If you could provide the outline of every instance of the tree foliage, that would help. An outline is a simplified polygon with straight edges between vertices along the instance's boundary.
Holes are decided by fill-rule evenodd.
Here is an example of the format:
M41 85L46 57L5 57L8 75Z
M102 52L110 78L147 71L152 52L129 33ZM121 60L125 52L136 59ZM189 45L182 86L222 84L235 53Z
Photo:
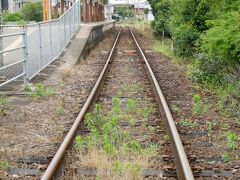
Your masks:
M117 12L119 16L126 17L133 17L134 15L132 7L121 7L121 6L117 8L116 11Z
M239 102L240 82L240 0L149 0L150 3L153 9L155 20L153 23L153 28L157 35L161 34L162 31L168 32L167 34L173 41L175 54L178 56L189 57L186 59L190 59L188 69L194 82L202 83L209 90L213 91L219 100L217 104L221 111L229 115L231 114L239 118L240 106Z
M192 56L200 63L199 67L204 72L203 74L214 72L216 75L216 69L209 71L208 64L211 70L215 64L219 65L217 71L222 72L226 69L226 66L230 68L240 63L240 1L238 0L164 0L149 0L152 7L155 18L153 25L154 30L158 34L165 30L170 38L173 39L175 53L178 55L187 57ZM201 57L198 61L195 57Z
M240 62L240 13L236 11L234 11L222 15L217 18L218 19L210 20L206 21L206 23L209 28L201 37L201 52L202 52L209 58L215 57L216 58L220 60L226 61L226 62L231 64L233 63Z
M159 34L164 31L166 35L170 35L169 29L168 27L168 23L170 16L170 1L168 0L160 0L162 1L156 0L151 0L149 1L152 6L153 15L154 15L156 20L154 22L153 20L152 26L156 34Z
M21 11L23 19L26 21L38 21L36 22L42 21L42 3L40 2L36 2L38 3L26 3L23 7Z

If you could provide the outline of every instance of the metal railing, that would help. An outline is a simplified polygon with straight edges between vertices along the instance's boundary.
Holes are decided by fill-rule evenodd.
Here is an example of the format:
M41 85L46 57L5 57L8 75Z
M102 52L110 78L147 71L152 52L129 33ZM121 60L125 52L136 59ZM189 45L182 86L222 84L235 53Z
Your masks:
M15 80L24 80L24 83L27 84L29 80L33 78L42 70L60 56L64 49L80 26L80 1L77 1L73 6L68 9L64 14L57 19L49 21L36 23L27 25L23 27L17 26L1 26L2 30L2 35L0 35L0 40L3 44L2 51L0 51L0 61L2 61L0 69L0 87L1 87ZM22 39L16 38L10 38L21 35L24 37ZM19 50L21 49L25 50L21 53ZM19 57L23 57L24 58L19 60ZM14 53L7 53L10 52L17 51ZM15 48L8 49L13 46ZM7 40L3 40L5 37Z
M27 47L26 42L27 44L26 31L24 30L20 31L22 32L8 34L4 34L0 35L0 39L3 43L3 39L11 37L17 37L22 38L22 44L17 45L16 47L11 48L5 48L4 50L0 51L0 59L1 63L0 72L0 80L3 81L0 85L0 87L1 87L15 80L19 79L23 77L24 82L26 85L27 81ZM16 57L14 61L9 61L8 64L4 65L4 56L6 53L13 52L20 52L18 51L22 51L21 55L22 53L23 58L20 56ZM14 71L14 75L12 75L11 70L14 69L19 69L18 71Z

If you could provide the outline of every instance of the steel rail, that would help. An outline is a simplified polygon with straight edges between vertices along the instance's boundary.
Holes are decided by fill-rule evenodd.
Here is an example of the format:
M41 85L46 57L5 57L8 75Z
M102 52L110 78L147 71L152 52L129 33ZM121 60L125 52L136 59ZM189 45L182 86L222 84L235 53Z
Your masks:
M58 150L51 161L48 167L44 173L41 179L42 180L48 180L52 179L57 171L65 153L73 139L78 129L80 124L83 120L85 115L98 96L101 87L102 81L103 83L109 71L109 65L110 65L114 55L116 45L118 41L121 32L121 28L115 40L106 62L101 73L96 82L91 92L83 106L81 110L73 124L68 133L64 139Z
M131 34L137 48L139 54L143 61L149 77L153 85L154 89L155 92L158 98L158 103L161 109L160 108L162 116L162 117L166 120L167 130L171 138L171 147L174 158L175 164L177 168L177 171L178 179L194 180L194 177L188 160L179 135L175 124L169 108L165 98L159 84L153 71L148 61L135 36L130 28L129 29Z

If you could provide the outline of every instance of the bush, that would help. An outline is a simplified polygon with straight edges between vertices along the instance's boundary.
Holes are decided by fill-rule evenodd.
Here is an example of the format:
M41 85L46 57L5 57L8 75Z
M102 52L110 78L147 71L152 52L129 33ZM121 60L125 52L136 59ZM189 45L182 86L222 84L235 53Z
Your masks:
M144 9L144 14L148 14L149 13L149 9L147 8Z
M170 1L166 0L160 0L162 1L156 0L151 0L149 1L152 6L153 10L153 15L155 16L155 20L152 22L152 26L156 35L161 34L163 31L164 29L165 35L169 36L170 34L168 24L169 19L170 15Z
M194 27L190 24L182 24L175 30L173 38L174 42L174 49L176 54L180 56L191 56L194 54L195 50L194 44L197 39L199 38L200 34L195 27Z
M21 14L17 13L12 13L14 14L8 13L3 13L3 21L6 22L10 22L21 21L22 19L22 18Z
M116 10L119 16L126 17L133 17L134 15L132 8L133 7L118 7Z
M227 70L226 68L226 64L218 59L214 58L208 59L201 54L195 59L194 68L195 69L191 72L193 81L199 83L217 84L221 84L224 83L223 78Z
M21 11L23 19L26 21L38 21L36 22L42 21L42 3L40 2L36 2L38 3L26 3L23 7Z
M210 29L206 31L206 33L201 36L201 51L210 59L214 57L219 59L230 65L235 65L236 63L240 63L240 38L239 23L240 15L238 11L233 11L235 12L230 12L225 14L214 20L211 20L207 21L207 25L208 25Z

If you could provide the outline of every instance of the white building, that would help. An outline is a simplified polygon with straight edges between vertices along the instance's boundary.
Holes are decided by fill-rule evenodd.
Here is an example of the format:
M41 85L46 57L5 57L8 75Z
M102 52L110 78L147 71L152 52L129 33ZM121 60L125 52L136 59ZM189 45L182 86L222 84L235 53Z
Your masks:
M152 9L150 4L146 1L144 2L139 2L134 4L134 12L135 18L143 20L152 21L154 20L154 17L152 13ZM150 10L148 12L148 14L145 14L144 10L146 9Z
M104 5L104 19L107 20L112 20L112 16L114 12L114 5L108 4L106 5Z

